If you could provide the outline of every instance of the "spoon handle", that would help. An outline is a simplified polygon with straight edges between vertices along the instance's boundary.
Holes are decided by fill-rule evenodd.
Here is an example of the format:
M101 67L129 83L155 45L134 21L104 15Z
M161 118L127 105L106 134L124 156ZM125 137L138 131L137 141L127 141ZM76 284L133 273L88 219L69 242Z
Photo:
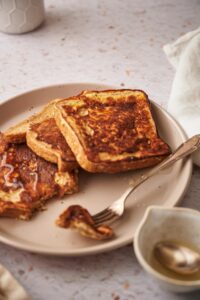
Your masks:
M134 186L134 188L136 187L145 181L152 176L156 174L163 169L171 165L178 160L183 158L187 156L198 149L200 146L200 134L194 136L183 143L165 159L160 163L149 171L142 175L139 180Z

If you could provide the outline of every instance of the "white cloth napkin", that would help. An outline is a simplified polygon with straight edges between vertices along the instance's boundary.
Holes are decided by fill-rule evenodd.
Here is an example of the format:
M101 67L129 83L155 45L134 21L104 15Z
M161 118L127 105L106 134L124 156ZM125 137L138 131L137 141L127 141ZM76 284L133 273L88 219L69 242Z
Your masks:
M31 300L31 299L27 294L24 289L16 280L6 268L1 265L0 266L0 300Z
M188 33L181 37L176 41L170 44L165 45L163 49L168 58L169 62L172 64L176 71L175 77L173 83L170 97L168 106L168 110L179 122L185 130L189 137L196 134L200 134L200 27L198 29ZM194 163L200 166L200 149L194 153L193 157Z

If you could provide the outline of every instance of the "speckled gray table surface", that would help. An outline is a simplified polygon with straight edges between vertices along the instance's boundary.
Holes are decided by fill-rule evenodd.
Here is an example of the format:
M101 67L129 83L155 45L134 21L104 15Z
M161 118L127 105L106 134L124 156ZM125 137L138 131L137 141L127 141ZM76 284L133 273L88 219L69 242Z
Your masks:
M17 94L34 88L58 83L73 82L96 82L112 84L122 87L127 87L144 89L154 101L166 107L174 74L174 70L169 64L162 50L163 45L174 40L183 34L198 27L200 18L200 0L168 0L136 1L127 0L123 1L67 0L47 0L46 5L46 21L41 28L33 32L22 35L7 35L0 32L0 102ZM170 299L174 300L183 299L200 299L200 292L183 295L172 294L160 289L156 283L141 269L135 257L131 244L112 252L93 256L76 258L62 258L44 256L23 252L1 244L0 249L0 262L8 268L25 287L33 299L43 300L48 299L78 299L122 299ZM200 209L199 195L200 191L199 181L200 177L199 168L194 168L191 184L181 205L185 206Z

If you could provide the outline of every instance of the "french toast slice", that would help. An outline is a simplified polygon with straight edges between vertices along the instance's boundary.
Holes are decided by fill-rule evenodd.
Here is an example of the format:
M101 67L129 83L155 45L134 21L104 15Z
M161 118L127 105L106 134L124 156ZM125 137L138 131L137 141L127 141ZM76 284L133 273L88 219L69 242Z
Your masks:
M26 137L27 145L39 156L49 161L58 164L59 171L69 171L74 169L78 167L78 164L73 153L67 143L65 139L57 126L54 117L50 118L47 118L41 122L35 123L30 124L29 128L27 131Z
M7 217L26 220L31 218L36 210L41 210L46 201L56 195L61 197L65 194L71 194L77 191L77 175L76 171L66 172L60 172L56 164L51 163L36 155L25 143L15 144L8 144L3 134L0 134L0 217Z
M62 99L54 99L39 113L34 115L11 128L6 131L5 135L8 141L12 143L26 142L29 147L39 156L53 163L58 164L59 171L69 171L79 166L76 160L74 155L66 142L66 141L58 128L54 119L54 107L55 103L62 101Z
M41 122L47 118L52 115L53 111L52 108L54 104L62 100L60 99L55 99L49 102L40 112L32 115L28 118L9 128L4 132L4 135L9 143L21 143L26 142L26 133L28 129L30 124L36 122Z
M140 90L131 90L125 89L123 90L84 91L78 96L56 104L55 107L55 116L56 122L81 167L90 172L97 172L114 173L148 167L155 165L164 159L170 152L170 148L158 135L155 123L152 116L149 100L147 94Z
M103 225L96 226L92 217L88 211L88 210L78 205L74 205L70 206L60 215L56 221L56 225L63 228L67 228L74 229L82 235L89 238L99 240L103 240L112 238L114 235L112 228L106 225L101 224Z

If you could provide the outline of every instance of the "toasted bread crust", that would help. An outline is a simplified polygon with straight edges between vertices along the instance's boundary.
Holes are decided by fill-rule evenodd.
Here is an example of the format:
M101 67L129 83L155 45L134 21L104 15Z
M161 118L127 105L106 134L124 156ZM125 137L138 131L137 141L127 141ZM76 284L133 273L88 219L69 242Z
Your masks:
M5 131L4 134L8 143L22 143L26 142L26 133L28 129L29 125L31 121L34 121L35 117L34 115L29 118L21 122Z
M58 164L58 169L61 171L70 171L78 167L78 164L76 160L74 155L65 140L56 124L54 118L50 118L38 123L30 124L29 128L26 135L27 144L37 155L51 162Z
M33 207L32 209L25 207L27 206L12 204L14 203L5 203L0 200L0 217L13 218L13 219L28 220L33 216L34 211ZM39 210L39 206L38 205L37 210Z
M54 110L52 108L54 105L55 104L62 100L63 99L58 98L53 100L48 104L38 113L33 115L14 126L11 127L4 132L4 135L8 143L22 143L26 142L26 133L29 127L29 125L35 122L40 122L44 120L52 115Z
M113 106L113 98L109 104L106 97L109 92L116 93L113 89L112 91L90 92L86 91L76 97L71 97L72 103L70 108L69 102L57 104L55 110L55 117L57 124L75 156L80 166L90 172L100 172L113 173L153 166L163 160L170 152L169 146L158 137L156 127L151 114L148 98L146 94L141 91L135 90L116 90L122 99L118 109L116 100ZM128 124L133 120L134 105L138 106L136 117L138 117L136 129L140 131L133 134L134 128ZM97 93L105 94L106 96L102 103L98 98L94 100L92 94ZM130 98L126 101L123 100L123 93L128 91L136 95ZM84 128L85 124L89 125L94 134L88 137L87 132ZM109 131L107 127L110 121L114 119L109 127L113 127L113 134L107 134ZM115 141L116 134L123 135L122 142ZM97 115L97 121L100 114L100 126L95 124L94 113ZM116 112L120 112L119 108L126 112L118 116ZM146 131L149 136L144 145L144 139ZM107 105L116 110L113 115L110 108L105 107ZM139 135L141 142L139 146L136 142ZM139 95L142 99L140 104L137 103ZM91 101L88 101L88 94L91 94ZM77 117L78 111L83 115ZM91 109L92 118L88 112ZM107 143L112 142L110 148ZM131 133L134 138L130 139ZM101 142L104 138L106 142ZM103 129L101 132L101 125ZM100 134L98 137L98 130ZM119 120L116 118L122 118ZM115 148L113 149L113 143Z

